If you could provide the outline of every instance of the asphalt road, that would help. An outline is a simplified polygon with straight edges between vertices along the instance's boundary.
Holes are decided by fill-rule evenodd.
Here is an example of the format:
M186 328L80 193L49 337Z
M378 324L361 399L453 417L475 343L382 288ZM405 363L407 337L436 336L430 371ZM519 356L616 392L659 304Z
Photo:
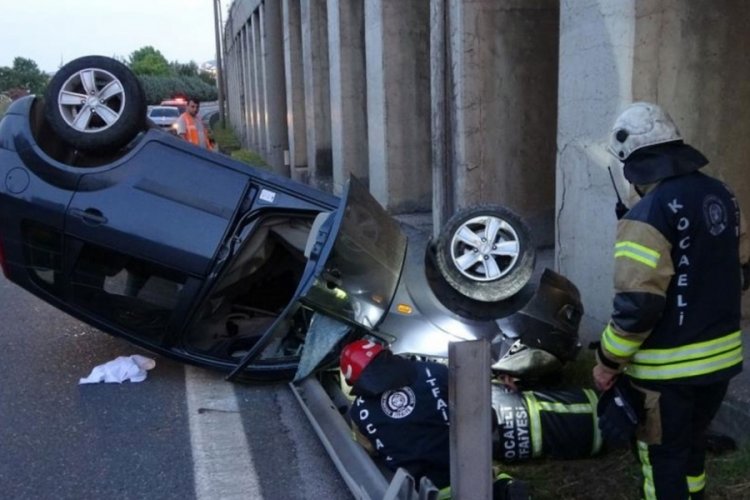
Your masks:
M4 499L199 499L257 498L266 499L352 498L286 385L252 386L223 382L222 375L154 356L88 326L60 312L0 277L0 458L0 496ZM87 376L93 367L122 355L141 353L156 359L156 366L142 383L78 385L79 378Z

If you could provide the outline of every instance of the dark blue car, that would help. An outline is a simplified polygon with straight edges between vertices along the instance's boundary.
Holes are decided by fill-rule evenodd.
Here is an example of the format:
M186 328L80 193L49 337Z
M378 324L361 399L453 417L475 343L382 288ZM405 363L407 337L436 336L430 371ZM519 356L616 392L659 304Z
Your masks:
M451 219L437 241L428 243L427 236L408 240L399 226L354 178L340 198L195 146L146 123L144 92L128 68L107 57L91 56L72 61L57 72L44 97L26 97L14 102L0 122L0 262L7 278L57 307L105 331L161 354L230 372L231 376L252 379L284 379L295 375L314 316L323 315L347 326L346 339L368 335L390 344L394 352L444 359L449 342L487 338L493 345L494 369L515 377L544 375L574 358L579 347L577 334L582 308L576 287L563 277L547 269L537 284L530 281L535 256L528 229L520 218L504 207L481 207L461 212ZM320 366L335 358L335 346Z

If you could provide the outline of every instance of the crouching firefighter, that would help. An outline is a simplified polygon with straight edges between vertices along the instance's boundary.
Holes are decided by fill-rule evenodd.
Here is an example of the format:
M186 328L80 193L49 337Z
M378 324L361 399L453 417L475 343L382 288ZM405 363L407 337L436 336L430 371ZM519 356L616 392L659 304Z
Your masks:
M743 369L740 325L741 309L740 298L750 253L736 197L726 185L698 170L709 162L700 152L685 143L671 118L658 105L634 102L616 120L610 134L609 151L624 165L624 176L642 197L618 222L615 250L613 314L602 334L593 375L596 386L603 391L612 387L618 377L637 391L642 418L635 433L643 474L643 496L647 499L702 499L706 480L704 468L705 433L727 391L728 381Z
M340 367L345 380L352 388L351 392L356 398L351 406L349 414L359 440L383 459L386 466L395 472L401 466L418 482L425 476L437 487L442 489L440 498L449 498L450 469L448 391L448 368L440 363L409 360L395 355L383 345L362 339L345 346L340 357ZM508 500L524 500L528 498L525 484L502 473L493 483L493 499Z

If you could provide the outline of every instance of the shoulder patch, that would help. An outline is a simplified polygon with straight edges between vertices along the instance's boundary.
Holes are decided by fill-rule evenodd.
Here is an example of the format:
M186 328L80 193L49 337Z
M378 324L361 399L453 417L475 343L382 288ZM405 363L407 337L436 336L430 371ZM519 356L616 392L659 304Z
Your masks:
M728 212L722 200L718 197L714 195L707 195L703 201L703 213L706 226L711 235L716 236L722 233L727 228Z
M381 408L385 415L390 418L397 419L405 418L411 414L415 408L416 400L414 391L409 387L404 387L396 390L386 391L381 398Z

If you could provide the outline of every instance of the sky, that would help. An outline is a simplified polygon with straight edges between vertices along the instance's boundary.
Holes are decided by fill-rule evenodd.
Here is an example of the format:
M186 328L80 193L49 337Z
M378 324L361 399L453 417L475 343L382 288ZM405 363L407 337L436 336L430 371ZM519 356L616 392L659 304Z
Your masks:
M184 63L195 61L198 65L215 58L215 42L213 0L0 0L0 66L12 66L13 59L18 56L33 59L42 71L53 72L63 63L84 55L97 55L127 57L135 50L150 45L160 51L169 62L176 61ZM222 0L221 4L225 10L231 1Z

